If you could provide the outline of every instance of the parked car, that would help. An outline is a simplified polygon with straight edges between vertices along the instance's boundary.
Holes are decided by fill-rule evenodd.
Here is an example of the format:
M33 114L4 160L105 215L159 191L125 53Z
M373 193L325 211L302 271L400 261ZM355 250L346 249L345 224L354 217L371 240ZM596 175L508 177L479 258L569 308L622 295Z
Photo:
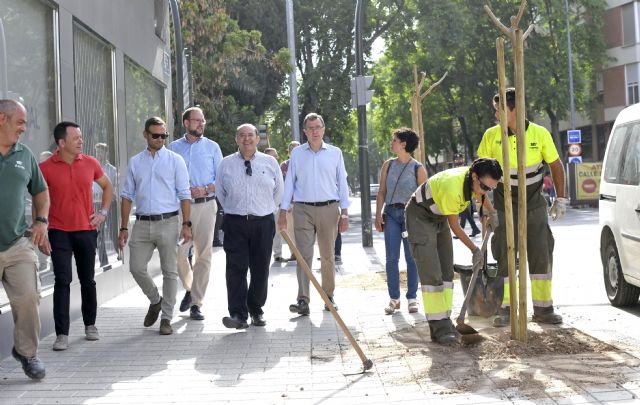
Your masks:
M370 199L372 200L376 200L379 189L379 184L370 184Z
M636 304L640 295L640 104L636 104L621 111L615 121L606 150L600 186L599 222L601 231L600 242L600 249L604 275L604 284L608 298L613 306L627 306Z

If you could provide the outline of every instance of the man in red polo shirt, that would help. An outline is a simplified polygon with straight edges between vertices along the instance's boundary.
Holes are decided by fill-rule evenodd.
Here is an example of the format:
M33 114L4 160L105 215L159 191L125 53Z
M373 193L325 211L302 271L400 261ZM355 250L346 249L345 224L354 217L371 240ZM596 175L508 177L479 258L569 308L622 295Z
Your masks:
M99 335L95 324L97 309L96 286L94 279L94 273L97 237L96 227L106 219L112 196L112 184L103 171L100 164L94 157L82 154L83 139L79 126L72 122L60 122L54 129L54 139L58 148L54 155L39 165L49 188L51 202L48 231L55 282L53 307L55 327L57 337L52 350L64 350L68 349L70 289L72 278L72 254L75 259L78 276L81 285L82 313L85 329L86 340L99 340ZM99 212L94 212L92 186L94 181L103 189Z

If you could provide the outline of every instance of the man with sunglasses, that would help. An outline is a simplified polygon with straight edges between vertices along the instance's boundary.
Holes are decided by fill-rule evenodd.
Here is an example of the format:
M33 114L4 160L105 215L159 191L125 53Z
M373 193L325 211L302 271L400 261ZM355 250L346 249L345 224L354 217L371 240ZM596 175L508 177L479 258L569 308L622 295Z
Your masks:
M293 211L295 238L296 245L307 263L310 267L313 261L314 244L317 236L321 262L322 288L334 305L335 273L335 260L334 251L337 232L345 232L348 228L348 208L350 204L347 178L342 151L338 148L323 141L325 127L323 118L319 114L311 113L303 119L303 129L308 142L295 148L291 153L285 184L278 224L280 230L287 230L287 221L286 214L293 202L295 207ZM298 291L296 304L290 305L289 310L300 315L309 315L310 281L299 262L297 266Z
M151 302L143 323L146 328L153 325L162 311L160 335L169 335L173 332L171 324L177 291L177 266L176 261L178 238L185 243L191 241L191 229L190 214L191 196L186 165L182 157L164 147L164 142L167 138L166 125L163 120L157 117L151 117L146 121L143 135L147 142L147 149L134 156L129 161L126 179L121 196L121 226L119 236L119 248L123 249L129 238L128 225L130 212L134 201L136 206L136 219L129 242L130 252L130 270L135 280ZM163 278L163 295L161 296L152 278L147 271L147 266L155 248L158 250ZM183 212L181 221L179 217L179 211Z
M550 209L550 214L554 220L561 218L565 213L568 202L565 192L565 176L564 169L550 133L545 128L527 120L525 124L526 152L527 234L527 254L531 284L531 292L534 309L533 322L552 324L562 323L562 317L554 312L552 296L552 271L554 239L548 224L547 204L542 193L544 170L544 162L549 165L558 197ZM492 238L492 253L498 264L499 276L504 278L504 292L501 307L494 321L494 326L509 326L510 319L508 269L505 223L504 196L503 182L500 182L494 193L494 204L498 212L499 224ZM507 120L510 148L511 176L514 234L517 243L518 186L516 136L516 93L514 88L506 89ZM502 163L501 129L499 124L485 131L478 149L478 156L495 158ZM493 102L496 119L499 120L499 95L494 95Z
M487 216L495 212L486 194L496 187L502 175L501 165L494 159L478 159L469 167L459 167L440 172L418 187L406 206L405 214L408 239L421 284L425 315L428 321L432 341L441 344L451 344L457 342L460 336L453 324L451 318L453 291L453 250L451 230L472 253L473 266L477 265L485 258L480 249L469 237L459 225L459 214L466 209L474 197L482 202ZM495 221L489 225L495 227Z
M222 322L227 328L242 329L248 327L247 320L250 315L253 326L265 326L262 307L266 303L270 260L275 231L274 212L278 207L283 189L283 181L281 171L277 161L271 156L257 151L257 146L260 140L256 127L250 124L243 124L237 128L235 141L238 145L238 152L225 157L219 167L216 194L225 212L223 223L224 239L224 249L226 256L226 278L229 316L223 318ZM250 283L247 287L247 268L250 273Z
M196 320L205 320L201 310L209 281L209 277L212 261L213 240L216 220L217 204L215 198L217 173L219 164L222 160L222 153L218 143L204 136L204 131L206 123L202 109L198 107L191 107L183 112L183 125L186 131L183 137L174 141L169 145L169 149L177 153L183 157L188 169L191 197L192 242L186 243L180 246L178 252L178 274L186 291L180 305L180 312L190 309L190 318ZM192 247L195 260L192 266L189 260L189 252Z

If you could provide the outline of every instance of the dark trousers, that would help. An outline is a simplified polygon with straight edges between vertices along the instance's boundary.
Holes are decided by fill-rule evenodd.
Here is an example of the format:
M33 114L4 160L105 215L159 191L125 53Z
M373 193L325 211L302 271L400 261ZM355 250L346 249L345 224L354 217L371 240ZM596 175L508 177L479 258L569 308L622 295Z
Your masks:
M226 255L226 277L229 314L246 321L249 314L254 315L263 314L262 308L267 298L269 269L273 239L275 232L275 224L273 214L259 219L248 219L244 217L225 214L223 224L224 240L223 244ZM250 274L250 284L247 283L247 269Z
M337 256L341 256L342 242L341 232L337 232L336 241L335 239L334 255Z
M474 212L473 205L473 201L460 215L460 227L464 230L467 220L472 228L472 233L480 233L480 230L475 222L473 214Z
M54 284L53 307L56 335L69 335L69 327L70 286L72 279L72 255L75 259L77 272L81 287L81 310L85 326L95 324L97 309L96 284L94 280L97 234L95 230L67 232L50 228L48 232L52 251L51 256L54 275Z

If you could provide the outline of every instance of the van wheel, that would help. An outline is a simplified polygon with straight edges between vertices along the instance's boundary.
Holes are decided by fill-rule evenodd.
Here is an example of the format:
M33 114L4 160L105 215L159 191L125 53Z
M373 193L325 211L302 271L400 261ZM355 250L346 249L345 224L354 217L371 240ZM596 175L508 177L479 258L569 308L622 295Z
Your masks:
M604 282L606 291L608 298L612 305L617 307L622 306L630 306L636 304L640 295L640 288L632 285L626 282L623 275L618 253L615 243L615 241L612 237L608 239L603 258Z

